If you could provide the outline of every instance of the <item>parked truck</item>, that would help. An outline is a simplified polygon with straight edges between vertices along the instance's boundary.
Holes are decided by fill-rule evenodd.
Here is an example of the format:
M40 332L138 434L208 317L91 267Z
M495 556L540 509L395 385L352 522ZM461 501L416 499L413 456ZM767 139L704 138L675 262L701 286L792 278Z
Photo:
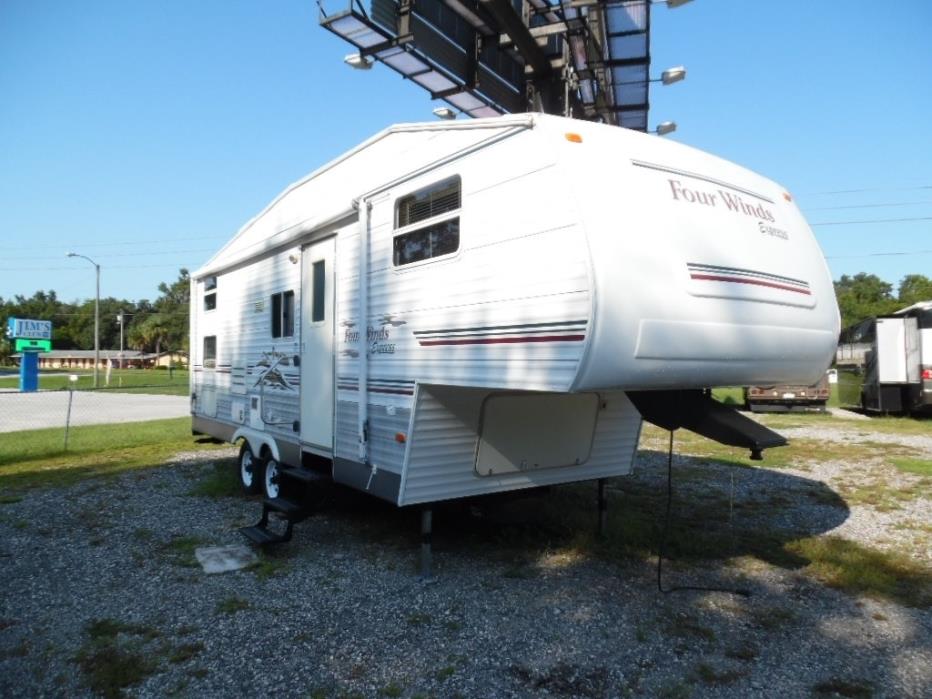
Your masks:
M796 384L788 384L764 386L750 386L744 388L744 400L746 408L753 412L781 412L815 410L825 411L831 392L827 372L816 383L808 385Z

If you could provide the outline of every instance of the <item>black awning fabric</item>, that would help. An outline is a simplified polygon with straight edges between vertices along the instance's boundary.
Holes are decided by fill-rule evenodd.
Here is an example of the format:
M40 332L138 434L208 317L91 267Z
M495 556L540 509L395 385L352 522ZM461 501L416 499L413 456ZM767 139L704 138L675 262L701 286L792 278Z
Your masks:
M736 410L713 399L708 391L695 390L628 391L627 395L646 421L668 430L684 428L726 445L751 449L751 458L759 459L762 450L787 445L787 439L743 415Z

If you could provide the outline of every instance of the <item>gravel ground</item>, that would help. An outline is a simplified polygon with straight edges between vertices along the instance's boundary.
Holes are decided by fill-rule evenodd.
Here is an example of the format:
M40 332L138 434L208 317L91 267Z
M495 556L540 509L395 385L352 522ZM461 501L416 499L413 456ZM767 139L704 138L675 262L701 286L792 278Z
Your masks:
M50 490L31 491L0 509L0 697L91 696L85 670L134 652L151 673L125 691L127 696L291 696L586 697L655 696L765 697L830 696L932 697L932 612L824 587L801 568L754 558L737 543L728 562L673 562L664 566L665 583L748 587L750 598L717 592L657 592L655 561L632 557L611 560L550 544L535 518L558 489L527 499L439 509L435 517L435 582L426 584L417 579L417 512L401 511L332 487L325 511L295 528L295 539L257 569L207 576L189 562L190 546L240 543L235 529L258 518L258 502L235 497L204 498L189 494L219 456L191 453L162 468ZM810 470L730 469L677 457L676 512L682 516L692 502L731 503L735 517L780 536L832 533L871 546L896 548L919 541L910 522L932 523L932 502L917 498L893 513L845 504L831 484L856 476L862 465L836 461L812 464ZM634 489L664 500L665 456L642 451L635 476L612 483L615 515ZM94 659L90 634L105 619L115 621L105 658ZM847 433L819 423L818 435L846 440ZM926 451L929 438L906 437L901 442Z

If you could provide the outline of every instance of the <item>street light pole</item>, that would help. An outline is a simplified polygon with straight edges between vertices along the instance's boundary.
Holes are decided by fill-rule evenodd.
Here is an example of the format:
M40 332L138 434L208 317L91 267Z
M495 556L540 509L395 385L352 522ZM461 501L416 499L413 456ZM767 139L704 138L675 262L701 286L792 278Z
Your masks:
M119 366L120 370L124 369L123 368L124 338L124 311L121 309L118 319L120 326L120 343Z
M95 352L94 371L94 387L99 389L99 310L100 288L100 265L87 256L81 255L73 252L69 252L66 257L76 257L84 259L90 262L95 267L96 273L95 315L94 348Z

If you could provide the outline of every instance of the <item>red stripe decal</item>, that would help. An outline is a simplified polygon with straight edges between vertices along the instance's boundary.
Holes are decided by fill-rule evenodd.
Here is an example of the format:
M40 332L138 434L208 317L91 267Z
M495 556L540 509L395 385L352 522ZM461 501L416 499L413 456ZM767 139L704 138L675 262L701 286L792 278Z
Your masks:
M393 394L398 395L413 395L413 390L389 389L375 388L371 387L367 390L371 393ZM357 386L338 386L337 388L340 390L359 391Z
M790 291L807 295L812 295L808 289L803 289L775 283L752 279L714 275L696 274L691 274L691 278L697 280L718 281L756 285Z
M453 339L429 340L418 341L421 346L458 345L516 344L523 343L558 342L577 342L585 339L585 335L565 335L563 336L543 336L521 337L487 338Z

